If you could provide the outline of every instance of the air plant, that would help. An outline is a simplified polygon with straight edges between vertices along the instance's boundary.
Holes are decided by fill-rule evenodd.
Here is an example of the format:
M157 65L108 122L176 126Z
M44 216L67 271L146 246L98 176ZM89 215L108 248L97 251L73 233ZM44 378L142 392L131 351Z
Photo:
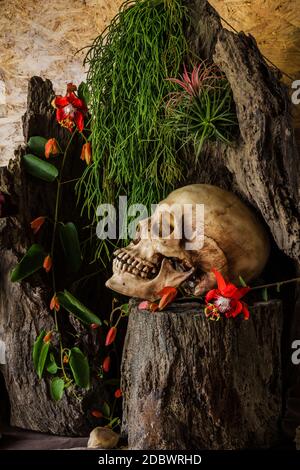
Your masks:
M168 78L167 80L182 88L169 94L166 106L166 126L176 132L179 139L185 144L193 140L196 156L197 160L204 144L206 140L224 142L228 144L232 141L233 136L237 127L237 120L234 108L234 104L231 90L228 82L217 66L213 65L208 66L204 61L198 65L194 66L190 73L184 65L184 72L180 78Z

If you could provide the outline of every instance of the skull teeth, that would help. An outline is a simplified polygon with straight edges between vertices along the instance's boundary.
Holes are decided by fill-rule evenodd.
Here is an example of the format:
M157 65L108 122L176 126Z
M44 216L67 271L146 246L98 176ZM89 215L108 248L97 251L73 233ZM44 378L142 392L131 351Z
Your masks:
M143 259L134 257L129 253L122 249L119 249L114 252L114 254L116 257L113 262L113 269L117 272L122 274L126 272L132 273L133 275L138 276L144 279L151 279L157 273L158 269L153 263Z

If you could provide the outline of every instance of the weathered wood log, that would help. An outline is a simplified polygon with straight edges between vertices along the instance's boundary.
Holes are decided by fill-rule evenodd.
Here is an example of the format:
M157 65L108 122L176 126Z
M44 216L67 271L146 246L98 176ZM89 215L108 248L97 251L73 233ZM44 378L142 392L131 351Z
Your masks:
M298 194L300 185L300 160L292 122L291 103L286 85L280 82L280 72L269 66L259 50L253 36L242 33L237 34L222 27L221 20L217 13L206 0L185 0L185 4L190 8L191 24L188 33L191 45L199 57L215 62L225 74L232 89L239 125L239 135L233 145L207 144L206 153L200 156L197 170L190 165L189 181L201 183L215 184L238 194L259 212L268 226L278 246L291 258L300 261L300 203Z
M13 210L10 216L0 219L0 339L6 345L5 364L0 366L0 373L3 374L10 403L10 424L25 429L63 435L88 435L95 422L88 411L104 396L100 380L93 379L92 387L89 391L77 390L72 386L66 390L62 401L54 402L50 396L49 377L39 381L33 366L32 355L33 344L41 329L48 331L55 330L53 316L49 309L51 294L48 277L42 271L19 283L11 283L10 272L24 254L30 245L36 241L30 228L30 221L41 215L53 216L56 187L33 178L24 171L21 163L25 148L18 148L15 159L7 167L0 170L0 187ZM29 82L28 99L28 108L23 120L25 143L31 135L40 135L47 138L56 137L63 147L71 135L56 123L55 114L50 104L54 94L51 82L34 76ZM89 357L95 357L99 344L94 341L93 331L80 330L80 325L75 325L66 312L60 312L63 340L69 345L68 332L74 332L77 337L76 343ZM76 206L73 188L68 185L68 190L63 192L63 202L61 206L61 220L76 221L79 216ZM77 168L81 146L80 142L74 138L71 164L66 165L65 180L78 177ZM39 235L39 241L49 243L49 230ZM60 275L64 276L63 271L58 269L58 286L62 285ZM53 163L59 165L59 159Z
M174 304L166 311L155 314L138 310L136 301L131 301L128 330L124 348L122 366L123 416L123 433L128 435L129 449L232 449L270 447L278 438L278 422L281 412L281 351L280 347L282 315L280 300L254 304L250 319L246 322L242 319L209 321L197 303Z

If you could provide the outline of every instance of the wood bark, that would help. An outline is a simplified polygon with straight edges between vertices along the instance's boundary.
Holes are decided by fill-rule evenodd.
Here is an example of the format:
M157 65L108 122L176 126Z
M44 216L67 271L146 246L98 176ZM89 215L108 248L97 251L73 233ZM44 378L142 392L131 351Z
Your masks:
M207 319L198 303L174 304L166 311L155 314L137 309L138 302L131 301L128 331L123 353L122 372L122 386L124 403L123 414L123 433L128 435L129 449L233 449L270 447L278 439L278 421L281 411L281 326L282 320L281 301L273 301L255 304L248 322L241 319L213 321Z
M9 274L31 244L37 241L49 243L49 234L51 230L42 230L38 237L34 237L30 228L30 221L41 215L53 216L55 201L56 185L43 182L33 178L25 172L22 166L22 156L26 151L21 146L7 168L2 168L0 172L0 190L5 193L6 203L11 209L11 214L0 220L0 338L6 345L6 364L1 366L0 371L3 374L10 403L10 424L25 429L63 435L86 435L95 424L88 411L103 398L101 383L94 380L93 386L90 391L75 390L73 386L67 389L62 400L55 403L50 396L50 377L39 380L33 367L32 350L35 339L42 329L47 331L54 330L54 321L49 309L51 294L49 278L45 273L40 272L19 283L11 283ZM62 146L68 141L70 134L56 123L55 114L50 104L54 94L51 82L34 76L29 82L28 97L28 108L23 120L25 142L33 135L57 138ZM93 339L97 335L84 329L64 312L59 312L64 341L68 344L68 332L75 332L78 346L90 357L97 354L97 347ZM73 188L68 185L68 190L63 192L60 215L62 220L77 221L78 215ZM72 148L72 163L66 166L65 180L78 177L77 168L81 146L75 138ZM59 159L51 161L59 166ZM58 285L63 285L58 275Z

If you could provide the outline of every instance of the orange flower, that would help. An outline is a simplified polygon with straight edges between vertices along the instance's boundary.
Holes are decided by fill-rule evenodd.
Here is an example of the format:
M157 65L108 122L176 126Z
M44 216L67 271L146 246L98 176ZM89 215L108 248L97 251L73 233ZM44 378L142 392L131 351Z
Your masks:
M117 389L114 394L115 398L120 398L122 396L122 392L121 389Z
M52 267L52 259L50 255L47 255L44 260L43 265L43 267L47 273L50 272L50 271Z
M173 301L177 294L177 290L176 288L167 286L168 287L164 287L158 294L161 298L160 302L159 303L158 308L160 311L169 304Z
M60 307L59 301L57 297L54 295L51 300L50 305L50 310L52 310L59 311Z
M70 363L69 362L69 357L66 355L64 355L63 359L63 363L66 364Z
M159 306L158 304L153 302L147 301L142 301L138 306L139 310L150 310L152 312L156 312L158 310Z
M82 148L81 157L80 157L83 161L85 160L87 165L90 165L92 161L92 151L90 142L88 142L84 144Z
M35 219L30 223L31 229L32 229L34 234L36 234L40 229L44 223L46 219L44 216L40 216Z
M52 138L48 140L45 145L45 155L46 159L49 159L50 155L52 155L54 156L59 154L60 152L58 143L56 139L54 138Z
M107 356L103 361L102 368L103 366L103 371L107 373L108 371L109 373L111 363L111 359L110 356Z
M52 331L49 331L45 336L43 339L44 344L45 343L49 343L51 341L52 335Z
M105 346L108 346L113 343L116 337L117 332L117 328L115 327L111 327L107 334L105 344Z
M103 413L102 415L101 411L97 410L92 410L91 413L91 415L95 417L96 418L101 418L103 417Z

